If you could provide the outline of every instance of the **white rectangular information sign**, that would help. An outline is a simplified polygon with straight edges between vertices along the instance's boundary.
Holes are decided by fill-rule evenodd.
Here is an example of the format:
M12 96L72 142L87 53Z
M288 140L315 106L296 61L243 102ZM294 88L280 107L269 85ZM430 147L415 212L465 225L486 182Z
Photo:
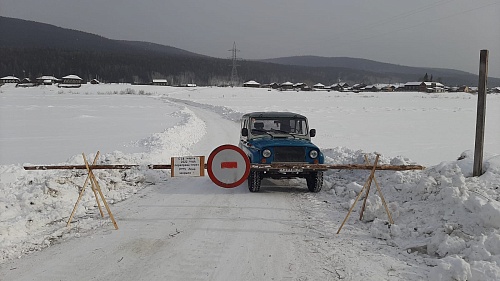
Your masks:
M191 177L204 176L205 164L204 156L185 156L181 157L171 157L171 177Z

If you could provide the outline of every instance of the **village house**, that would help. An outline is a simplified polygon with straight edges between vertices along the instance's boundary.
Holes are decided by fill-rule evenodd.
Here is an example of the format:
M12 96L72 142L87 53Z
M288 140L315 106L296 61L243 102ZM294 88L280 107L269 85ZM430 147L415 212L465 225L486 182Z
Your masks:
M293 84L292 88L297 91L301 90L304 86L306 84L304 83L301 82Z
M306 84L302 82L298 82L300 83L296 83L293 85L293 89L297 91L311 91L312 89Z
M44 75L37 78L36 79L37 84L42 85L51 85L56 83L60 81L59 79L53 76Z
M287 82L280 84L280 89L283 90L292 90L293 88L293 83L287 81Z
M279 88L279 84L275 82L273 82L269 84L262 84L261 87L264 88L277 89Z
M437 82L422 82L425 87L425 92L430 93L442 93L446 91L446 87L442 84Z
M83 79L76 75L68 75L64 77L62 77L62 83L60 83L59 82L58 87L67 88L76 88L81 87L81 85L83 81Z
M422 82L408 82L404 84L404 91L417 91L415 92L421 91L419 92L424 91L421 88Z
M24 78L20 81L21 82L17 84L16 87L33 87L37 85L37 84L32 82L31 79L26 77L27 78Z
M243 85L243 87L258 88L262 87L261 86L261 84L253 80L252 80L245 82Z
M354 84L352 87L353 92L357 93L364 90L367 85L363 83L357 83L359 84Z
M332 84L329 88L332 90L341 92L346 91L349 87L349 85L347 83L343 82L340 83Z
M430 93L436 93L445 92L446 90L445 86L443 84L436 82L409 82L404 85L404 91L414 91Z
M161 86L168 86L168 82L167 79L153 79L152 81L152 85Z
M462 92L469 93L470 91L469 87L465 85L458 87L457 91L460 92Z
M317 90L321 90L325 89L325 85L321 83L316 83L318 84L313 85L313 89Z
M12 83L19 83L20 81L20 79L14 76L8 76L0 78L0 82L1 84Z
M378 92L391 92L395 91L396 87L394 85L388 84L382 84L378 83L380 84L375 84L367 86L363 88L363 91Z

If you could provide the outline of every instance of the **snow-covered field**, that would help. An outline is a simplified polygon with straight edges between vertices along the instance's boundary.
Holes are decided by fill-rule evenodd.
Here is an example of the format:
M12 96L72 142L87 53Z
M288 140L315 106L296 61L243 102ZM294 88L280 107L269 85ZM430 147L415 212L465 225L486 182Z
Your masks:
M184 88L123 85L85 85L78 89L60 89L55 86L22 89L5 84L0 90L0 280L345 280L500 280L500 129L500 95L487 95L484 175L471 178L477 96L461 93L428 94L422 93L391 93L285 92L243 88ZM313 140L324 152L328 163L362 164L366 154L373 161L376 153L381 153L381 164L419 164L428 167L423 171L377 171L376 176L396 224L389 225L380 197L371 189L363 221L359 220L360 201L339 235L335 234L369 175L367 171L332 170L326 173L324 190L317 194L308 193L302 180L265 180L260 193L249 193L245 184L233 189L220 189L207 178L171 178L166 170L150 170L143 166L126 171L100 170L95 172L120 228L115 231L108 217L100 218L92 191L85 191L70 229L65 226L86 176L85 171L24 171L23 165L54 164L82 164L82 151L91 159L100 151L99 164L168 164L172 156L207 155L218 145L238 142L240 116L249 111L292 111L306 115L318 134Z

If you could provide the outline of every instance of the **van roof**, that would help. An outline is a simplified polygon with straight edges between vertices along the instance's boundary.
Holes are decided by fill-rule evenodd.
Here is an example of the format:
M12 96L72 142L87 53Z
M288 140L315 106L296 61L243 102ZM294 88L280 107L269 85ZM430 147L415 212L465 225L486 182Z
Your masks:
M243 115L242 118L248 118L246 117L255 118L261 117L264 118L276 118L274 117L283 118L302 118L307 119L306 117L300 114L295 113L291 112L251 112L253 113L248 113Z

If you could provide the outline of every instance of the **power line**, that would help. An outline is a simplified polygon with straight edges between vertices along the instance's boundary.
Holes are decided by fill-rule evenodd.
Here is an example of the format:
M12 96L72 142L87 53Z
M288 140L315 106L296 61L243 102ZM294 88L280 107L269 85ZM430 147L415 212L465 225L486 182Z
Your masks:
M431 23L444 20L462 14L481 9L498 4L500 1L495 2L491 3L469 9L458 12L450 15L427 21L410 26L389 31L381 33L377 33L366 37L355 39L345 39L343 43L334 44L331 46L337 46L350 44L352 43L390 34L410 29ZM402 19L428 10L435 7L450 3L457 0L443 0L415 9L411 10L400 15L395 16L375 23L366 25L359 29L372 29L375 27L379 26ZM338 35L336 38L331 40L323 41L324 43L328 42L332 42L334 40L338 40ZM349 36L354 38L355 34L360 34L360 31L354 32L353 36Z
M462 14L481 9L498 4L500 1L495 2L491 3L469 9L465 10L442 17L430 20L413 25L381 33L377 33L366 37L355 39L349 39L343 40L346 42L334 44L333 46L337 46L346 45L365 40L370 39L381 36L386 36L384 35L393 34L402 31L415 28L424 25L444 20ZM436 6L439 4L435 3L433 6L431 5L427 7L411 11L405 14L412 15ZM381 25L388 22L393 21L403 17L397 16L390 20L382 22L375 25ZM444 4L448 2L455 1L453 0L449 0L438 5Z
M354 41L350 41L352 42L369 39L379 36L381 36L405 30L410 29L424 25L435 22L441 21L462 14L477 10L494 5L500 3L500 1L499 1L477 7L462 11L443 17L431 20L403 28L398 29L391 31L383 33L376 34L368 37L358 39Z

